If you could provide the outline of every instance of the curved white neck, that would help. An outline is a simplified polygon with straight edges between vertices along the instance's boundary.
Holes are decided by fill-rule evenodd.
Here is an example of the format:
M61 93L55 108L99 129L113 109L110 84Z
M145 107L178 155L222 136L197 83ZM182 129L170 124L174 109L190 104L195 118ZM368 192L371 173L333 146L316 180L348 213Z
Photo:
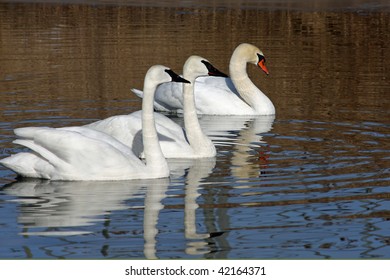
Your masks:
M185 69L183 72L183 76L191 82L191 84L183 84L183 92L184 96L183 98L184 120L184 124L187 138L191 147L196 155L200 157L212 157L216 155L216 151L215 147L212 142L203 132L200 126L197 114L195 103L194 90L194 86L196 77L186 73Z
M145 83L144 88L144 93L142 105L142 134L143 140L146 165L156 177L163 177L169 175L169 170L167 162L164 156L159 143L158 136L155 124L153 104L154 104L154 97L156 86L150 86Z
M248 76L246 69L247 61L245 60L237 54L233 53L229 66L229 70L232 81L238 92L247 104L248 103L257 114L264 115L271 115L275 114L275 109L273 104L269 98L258 88L253 83Z

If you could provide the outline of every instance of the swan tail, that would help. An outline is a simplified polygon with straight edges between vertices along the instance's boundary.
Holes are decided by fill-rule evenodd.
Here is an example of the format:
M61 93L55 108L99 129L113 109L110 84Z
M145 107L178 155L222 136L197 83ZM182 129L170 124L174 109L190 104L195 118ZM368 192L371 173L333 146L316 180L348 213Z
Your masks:
M26 139L17 139L13 141L13 143L21 145L30 149L39 155L41 159L45 161L49 164L54 166L58 166L65 163L64 162L63 160L62 160L57 156L53 153L47 149L35 143L34 141Z
M14 130L15 134L21 138L13 141L13 143L21 145L32 150L34 152L21 152L0 160L0 164L12 170L21 176L25 177L38 178L51 179L51 175L54 171L56 165L63 163L64 162L51 152L38 144L34 140L36 133L45 131L49 128L41 127L29 127L25 128L19 128Z
M51 128L45 127L26 127L22 128L18 128L14 130L15 135L16 135L22 139L17 139L12 142L14 143L26 147L30 149L36 153L40 155L41 158L49 163L54 166L59 166L64 164L64 162L61 158L56 155L55 150L54 152L50 149L50 145L45 145L45 141L50 141L48 140L55 130ZM53 145L59 141L53 141ZM40 141L40 137L44 139L43 141Z
M50 175L53 171L53 166L45 160L41 158L37 155L32 153L26 152L20 152L20 153L12 155L6 158L0 160L0 164L9 169L10 169L19 175L23 177L36 178L50 179Z
M14 129L14 132L16 136L27 139L31 139L32 140L35 136L35 135L40 133L41 132L46 131L50 128L46 127L24 127L22 128L18 128Z
M51 128L47 127L26 127L22 128L18 128L14 130L15 135L21 138L13 141L13 143L21 145L30 149L40 155L44 159L54 165L58 165L63 164L63 160L62 160L51 150L51 146L55 146L60 139L53 139L51 135L55 135L56 129ZM50 145L49 142L53 142Z
M143 91L142 91L138 89L132 88L131 91L137 96L142 99L143 97Z

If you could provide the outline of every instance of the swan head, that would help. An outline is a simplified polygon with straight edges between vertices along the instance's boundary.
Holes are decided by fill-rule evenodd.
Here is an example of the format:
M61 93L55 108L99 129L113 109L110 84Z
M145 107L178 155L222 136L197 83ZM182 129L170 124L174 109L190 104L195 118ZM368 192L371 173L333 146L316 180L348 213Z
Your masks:
M209 76L228 77L227 75L223 73L215 67L206 59L202 57L194 55L191 55L186 61L183 68L183 73L186 78L190 78L195 79L200 76Z
M152 83L156 85L157 85L168 82L190 83L191 82L187 80L179 76L179 75L169 68L165 66L161 65L155 65L151 67L150 67L146 74L145 79L145 83Z
M265 64L266 60L264 55L262 51L257 47L251 44L245 43L241 43L235 50L233 54L234 57L237 57L249 63L256 65L262 69L268 76L269 72Z

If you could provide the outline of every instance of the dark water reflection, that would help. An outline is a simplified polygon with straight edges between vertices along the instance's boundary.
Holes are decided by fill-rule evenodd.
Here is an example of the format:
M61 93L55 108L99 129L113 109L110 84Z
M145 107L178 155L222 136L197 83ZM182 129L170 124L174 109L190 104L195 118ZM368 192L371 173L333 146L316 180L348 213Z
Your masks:
M199 117L202 127L217 145L217 159L192 161L170 160L171 176L169 180L122 182L75 182L17 181L11 171L0 168L0 190L1 235L0 258L319 258L389 258L389 206L389 67L389 13L384 2L344 1L345 6L332 9L331 1L318 1L327 5L317 8L304 5L294 8L291 3L302 3L306 1L280 1L272 7L248 1L215 1L213 8L200 1L200 6L172 7L162 0L161 7L155 8L148 5L9 4L0 2L1 46L0 51L0 158L21 150L13 142L13 128L34 125L62 126L83 124L112 115L130 113L140 108L140 100L130 93L130 87L142 87L144 73L151 64L166 64L179 71L188 55L198 54L207 58L223 71L228 72L228 62L233 49L241 42L253 42L265 52L270 73L267 77L253 67L248 67L250 76L275 103L277 117ZM182 123L182 116L171 116L177 123Z

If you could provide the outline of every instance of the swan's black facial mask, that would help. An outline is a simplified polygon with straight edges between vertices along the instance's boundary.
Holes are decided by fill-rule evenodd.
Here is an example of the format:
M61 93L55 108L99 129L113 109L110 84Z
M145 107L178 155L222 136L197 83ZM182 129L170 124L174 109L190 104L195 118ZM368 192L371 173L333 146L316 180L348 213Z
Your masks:
M266 66L265 65L266 60L264 56L258 53L257 55L259 60L258 61L257 65L268 75L269 75L269 72Z
M172 82L187 83L189 83L190 85L191 82L181 77L173 71L170 69L166 69L165 72L169 74L171 76L172 80Z
M228 76L220 71L216 68L210 63L207 61L203 60L201 61L207 68L209 77L210 76L215 76L224 77L228 77Z

